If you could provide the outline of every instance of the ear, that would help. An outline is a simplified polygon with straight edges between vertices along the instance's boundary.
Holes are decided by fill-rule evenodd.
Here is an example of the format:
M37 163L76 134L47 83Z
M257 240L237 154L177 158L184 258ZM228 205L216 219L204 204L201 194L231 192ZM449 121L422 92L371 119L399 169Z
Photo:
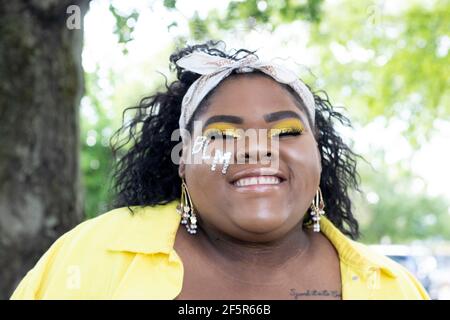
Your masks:
M185 176L185 164L184 159L180 159L180 163L178 169L178 173L180 177L180 178L184 178Z
M179 163L178 172L180 178L185 178L186 162L187 159L186 158L188 150L189 147L187 145L183 144L182 146L181 155Z

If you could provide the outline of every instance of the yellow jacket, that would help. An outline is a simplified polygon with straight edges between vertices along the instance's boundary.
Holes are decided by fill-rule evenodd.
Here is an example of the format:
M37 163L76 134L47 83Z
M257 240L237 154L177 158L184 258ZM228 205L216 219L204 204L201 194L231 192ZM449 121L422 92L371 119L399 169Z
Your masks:
M12 295L11 299L174 299L181 291L183 279L183 265L173 246L180 219L174 202L169 204L155 207L134 208L135 215L131 215L126 207L113 210L100 216L82 223L58 239L27 274ZM321 230L337 249L340 259L343 299L430 299L419 282L404 268L390 259L375 253L365 246L349 239L344 235L327 219L321 219Z

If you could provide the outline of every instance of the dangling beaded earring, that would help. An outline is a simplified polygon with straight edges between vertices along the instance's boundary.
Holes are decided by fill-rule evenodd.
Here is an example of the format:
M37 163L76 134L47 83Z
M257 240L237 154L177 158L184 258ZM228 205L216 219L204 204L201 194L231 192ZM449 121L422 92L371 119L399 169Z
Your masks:
M310 214L313 221L313 231L316 232L320 232L320 222L321 216L325 215L325 210L324 212L325 205L321 191L320 187L317 191L315 196L311 205L311 212Z
M181 219L180 223L186 226L187 231L191 234L196 234L197 230L197 218L194 209L194 207L185 182L182 178L182 186L180 203L177 207L177 212L181 215Z

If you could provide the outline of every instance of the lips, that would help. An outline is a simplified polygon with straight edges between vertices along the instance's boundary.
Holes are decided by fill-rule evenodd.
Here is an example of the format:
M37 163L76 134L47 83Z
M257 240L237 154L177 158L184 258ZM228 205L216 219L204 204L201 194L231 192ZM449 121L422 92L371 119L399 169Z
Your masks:
M243 188L261 185L262 186L276 186L282 183L286 180L286 176L279 170L271 168L266 168L262 167L260 168L254 168L250 169L242 170L236 173L231 177L229 182L235 187L239 188Z
M233 184L237 187L242 187L256 185L276 185L280 183L281 183L281 179L276 176L256 176L252 177L247 177L236 180Z

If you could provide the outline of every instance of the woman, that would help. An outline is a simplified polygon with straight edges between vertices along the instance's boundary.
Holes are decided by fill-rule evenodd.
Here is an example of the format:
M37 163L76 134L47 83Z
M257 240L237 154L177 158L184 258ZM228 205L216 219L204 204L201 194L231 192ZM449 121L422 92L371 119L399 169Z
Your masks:
M348 126L348 120L333 108L327 99L314 94L292 72L281 66L260 60L253 52L242 50L229 54L219 49L219 43L209 42L201 45L189 46L173 54L170 59L176 69L177 79L163 91L143 100L137 108L137 116L122 129L128 129L128 140L116 147L116 151L133 142L116 167L115 184L117 192L116 209L81 224L60 238L25 277L11 297L17 299L356 299L429 299L427 294L417 280L401 266L352 240L358 238L358 224L353 215L348 190L357 187L356 156L342 140L334 128L335 121ZM180 145L176 139L178 132L183 139Z

